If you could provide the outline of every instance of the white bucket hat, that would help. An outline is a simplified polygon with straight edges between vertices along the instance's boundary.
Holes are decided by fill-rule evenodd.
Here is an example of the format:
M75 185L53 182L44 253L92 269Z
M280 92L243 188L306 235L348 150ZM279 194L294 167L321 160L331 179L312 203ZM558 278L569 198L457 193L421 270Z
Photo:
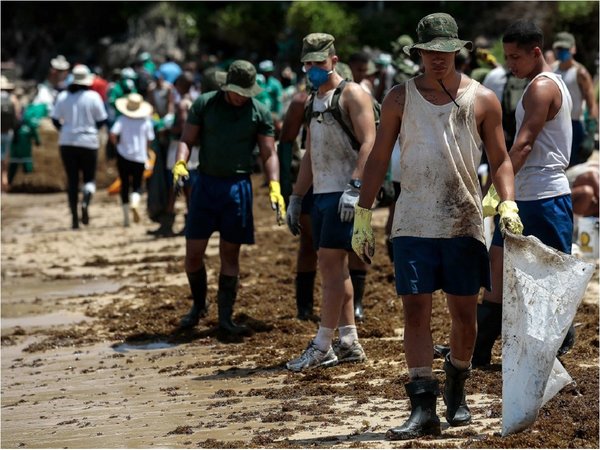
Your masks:
M0 90L11 90L15 88L15 86L5 75L1 75L0 82Z
M72 72L73 77L72 84L80 85L85 86L91 86L93 82L95 77L87 66L80 64L73 67Z
M122 97L116 100L116 109L124 115L133 119L149 117L153 111L153 107L147 102L143 98L140 94L132 93L126 97Z
M63 55L59 55L55 58L51 59L50 63L52 68L56 69L57 70L67 70L71 67L69 63Z

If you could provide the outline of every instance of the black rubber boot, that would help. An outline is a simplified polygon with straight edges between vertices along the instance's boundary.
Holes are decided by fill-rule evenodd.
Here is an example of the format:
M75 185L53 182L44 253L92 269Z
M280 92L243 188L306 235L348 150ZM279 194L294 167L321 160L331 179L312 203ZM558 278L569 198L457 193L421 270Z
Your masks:
M461 370L454 367L450 361L450 353L445 357L444 370L446 374L446 378L443 395L444 402L447 408L446 415L446 419L451 426L460 426L465 425L471 422L471 414L466 402L465 392L464 387L466 379L469 378L471 368Z
M408 420L400 426L395 428L389 429L386 434L386 440L404 440L413 439L428 435L437 436L441 434L440 420L436 413L436 403L439 392L439 385L437 380L431 379L417 379L410 382L405 385L406 391L410 399L411 407L411 414Z
M485 300L477 306L477 321L478 331L472 359L472 367L481 367L489 365L491 360L492 349L497 338L500 336L502 327L502 304L489 302Z
M237 325L232 321L233 309L237 294L238 278L237 276L229 276L221 274L219 275L218 304L218 321L220 331L227 333L229 335L242 336L251 334L251 332L247 327Z
M206 297L207 291L207 276L205 266L195 272L186 272L193 299L193 305L189 312L180 320L180 328L190 328L196 326L199 322L200 318L206 317L207 313Z
M69 205L71 213L72 219L72 229L78 229L79 227L79 221L77 207L77 203L75 203Z
M160 218L160 225L158 229L154 230L147 231L147 234L153 235L157 237L171 237L176 236L172 229L175 218L175 213L164 213Z
M297 272L296 277L296 294L297 318L301 320L309 320L313 314L314 296L314 287L316 274L315 270L310 272Z
M83 196L82 207L81 221L84 225L88 225L89 223L89 206L91 202L92 197L92 193L90 192L84 192Z
M557 356L561 356L567 353L574 346L575 342L576 334L575 329L573 324L571 324L561 346L557 352Z
M363 302L363 298L365 286L366 276L366 271L362 270L350 270L350 275L353 287L354 295L354 310L355 320L361 322L364 320Z

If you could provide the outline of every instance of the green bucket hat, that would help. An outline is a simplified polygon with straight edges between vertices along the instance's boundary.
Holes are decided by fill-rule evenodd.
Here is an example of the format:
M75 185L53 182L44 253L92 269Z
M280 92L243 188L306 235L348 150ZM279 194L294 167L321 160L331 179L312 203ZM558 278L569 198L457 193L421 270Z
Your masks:
M325 61L329 54L329 50L333 45L335 39L332 35L324 33L312 33L304 37L301 55L301 62L318 62Z
M263 89L256 83L256 69L253 64L248 61L242 60L236 60L231 63L227 72L216 72L215 77L216 81L221 85L220 89L223 91L230 91L246 97L253 97L261 93Z
M464 47L471 51L473 47L472 41L465 41L458 39L458 28L456 22L453 17L445 13L435 13L422 18L418 24L417 29L418 42L410 46L406 46L402 49L408 56L413 49L420 49L441 52L455 52Z
M400 53L405 46L412 46L414 43L413 39L408 35L404 34L400 36L395 40L390 43L393 51L395 53Z
M552 44L553 49L558 48L563 48L570 49L575 46L575 40L574 36L570 33L566 32L560 32L556 34L554 43Z

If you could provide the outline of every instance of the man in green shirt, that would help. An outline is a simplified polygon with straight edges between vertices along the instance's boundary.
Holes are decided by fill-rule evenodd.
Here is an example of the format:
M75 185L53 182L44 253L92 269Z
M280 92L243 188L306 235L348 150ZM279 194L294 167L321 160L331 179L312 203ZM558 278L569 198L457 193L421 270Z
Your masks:
M256 81L256 69L249 61L237 60L231 64L227 73L219 72L218 77L222 83L220 90L203 94L196 99L189 111L179 144L176 163L173 168L174 184L178 186L189 174L186 163L189 158L192 146L198 145L200 149L199 155L198 176L193 183L186 226L186 247L185 268L193 299L193 305L190 311L181 321L181 328L194 327L207 312L206 303L207 279L204 256L210 236L217 230L220 234L219 252L221 264L217 297L220 330L229 335L242 335L248 332L246 328L232 323L233 306L237 295L239 268L239 256L241 244L254 244L251 175L254 163L254 149L257 145L269 183L269 194L272 208L277 211L277 222L282 225L285 214L285 204L280 192L279 175L279 162L275 148L273 123L270 112L254 98L261 90Z

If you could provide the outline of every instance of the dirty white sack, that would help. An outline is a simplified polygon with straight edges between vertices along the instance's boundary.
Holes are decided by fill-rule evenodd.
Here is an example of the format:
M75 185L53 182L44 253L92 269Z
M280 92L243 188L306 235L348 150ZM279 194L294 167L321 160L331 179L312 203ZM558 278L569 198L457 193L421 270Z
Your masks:
M547 246L534 236L519 236L506 233L504 243L504 262L502 348L502 376L503 380L502 401L502 436L525 429L534 422L541 407L572 380L555 356L562 343L595 269L595 265L558 251Z

